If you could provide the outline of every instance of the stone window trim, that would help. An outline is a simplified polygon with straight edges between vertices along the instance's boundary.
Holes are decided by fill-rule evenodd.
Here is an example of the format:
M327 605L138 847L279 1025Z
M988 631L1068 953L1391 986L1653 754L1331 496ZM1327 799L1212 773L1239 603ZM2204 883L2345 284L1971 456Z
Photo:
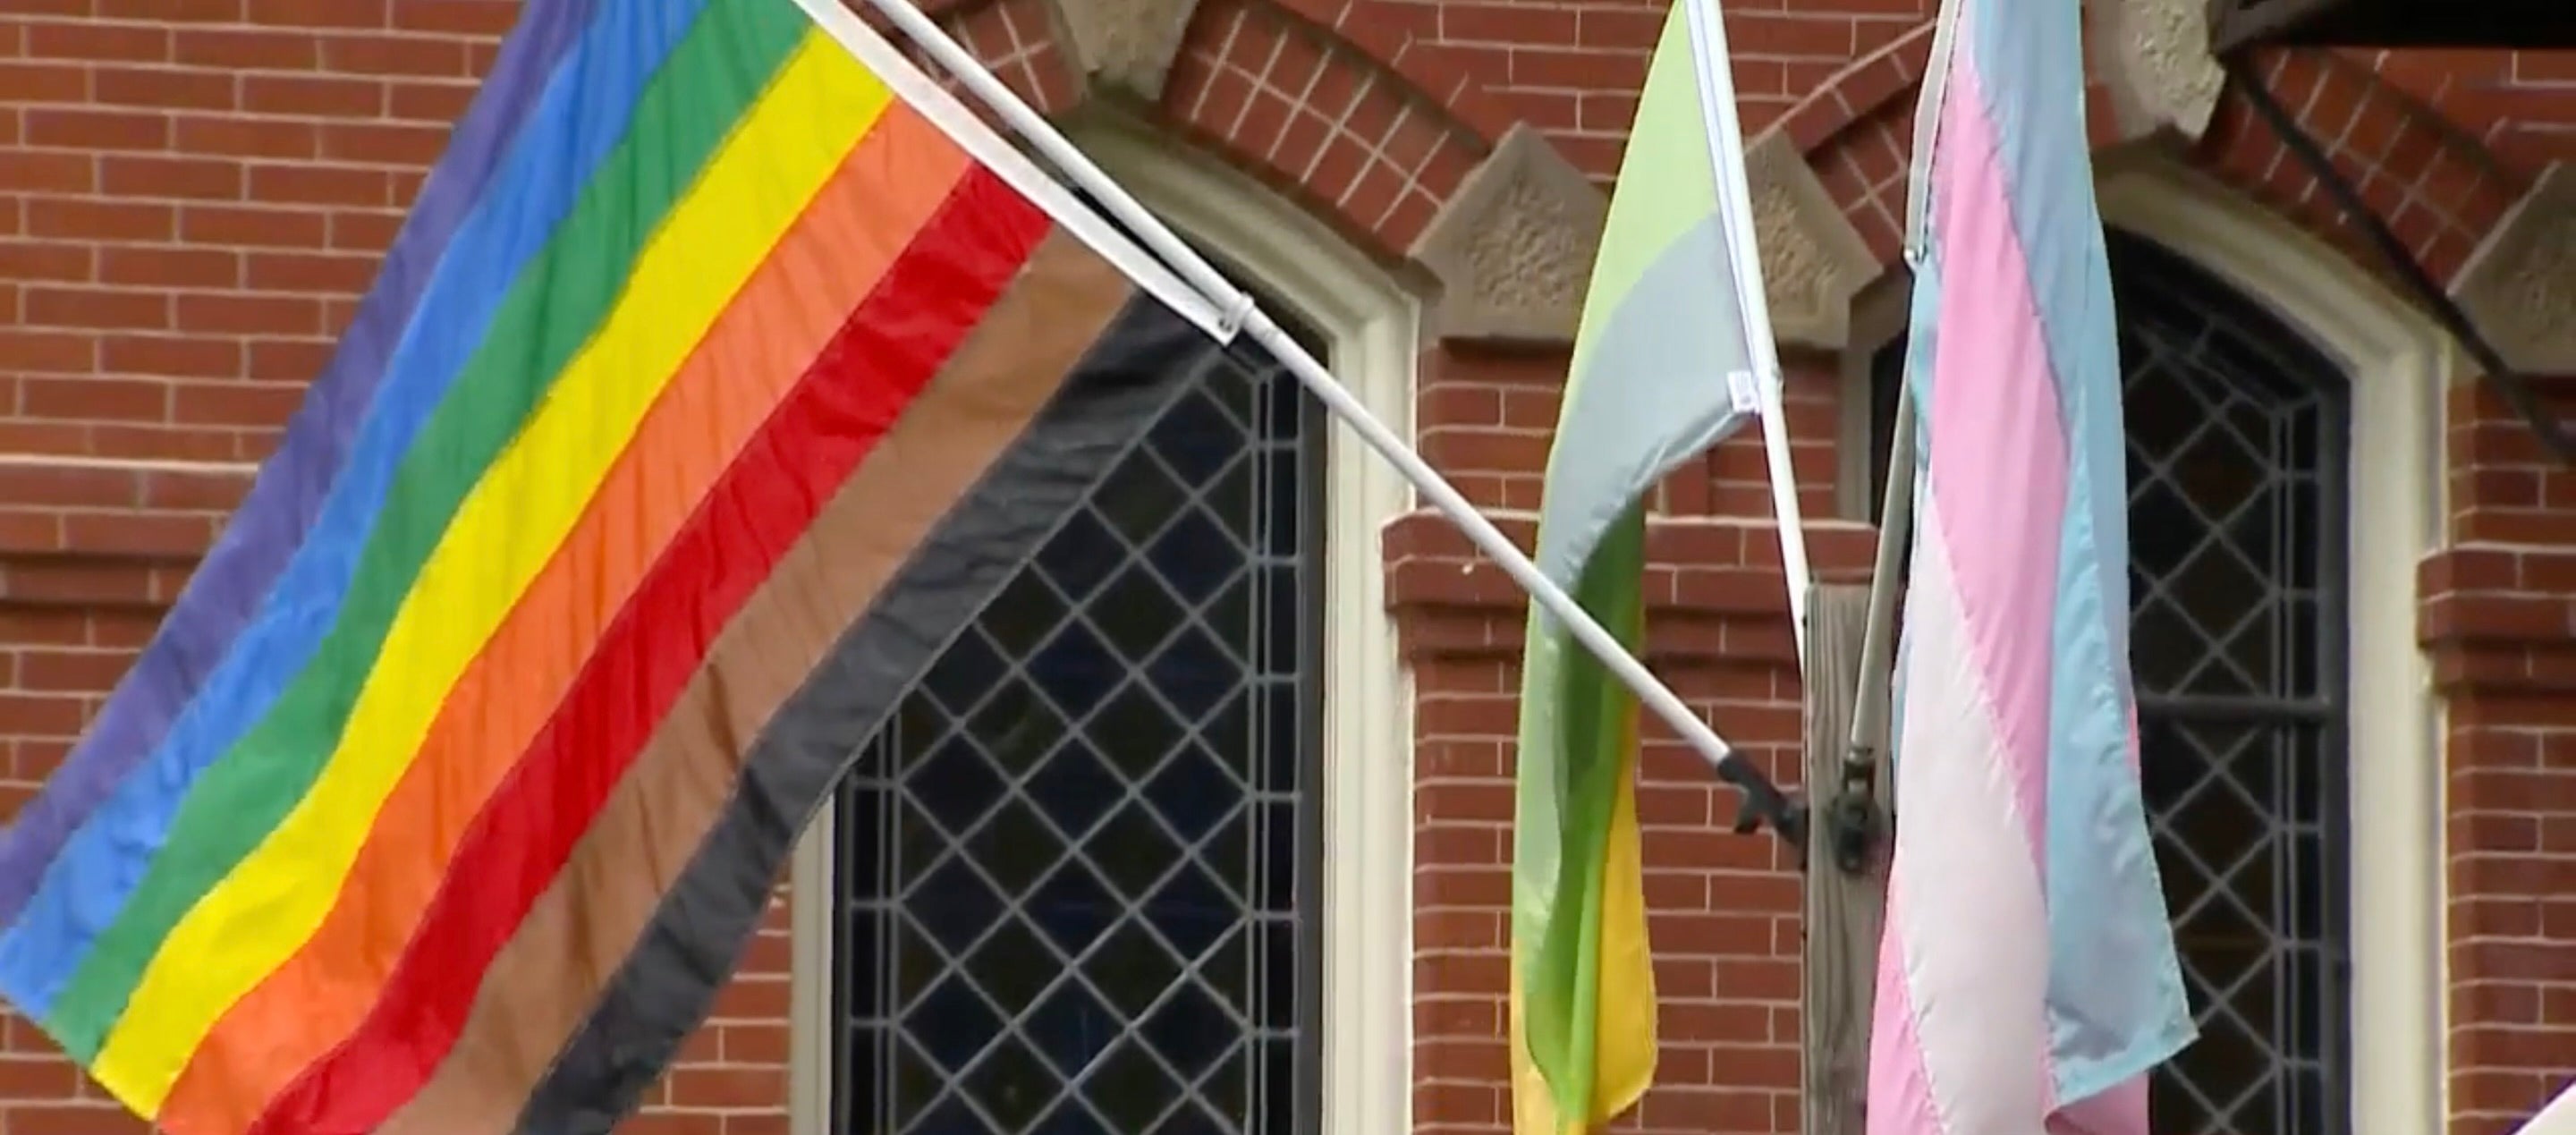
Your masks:
M1911 273L1900 263L1860 290L1850 303L1848 344L1834 356L1837 387L1835 517L1851 522L1874 525L1882 502L1874 480L1877 465L1873 371L1878 354L1905 336L1910 316Z
M2442 449L2447 387L2456 375L2455 354L2437 326L2339 253L2233 190L2160 157L2134 152L2098 162L2099 195L2107 222L2159 243L2261 303L2344 368L2350 383L2347 551L2347 771L2352 831L2373 833L2350 847L2349 926L2352 952L2350 1100L2356 1135L2408 1135L2439 1130L2445 1113L2444 879L2440 710L2427 659L2416 638L2417 565L2439 546L2445 513Z

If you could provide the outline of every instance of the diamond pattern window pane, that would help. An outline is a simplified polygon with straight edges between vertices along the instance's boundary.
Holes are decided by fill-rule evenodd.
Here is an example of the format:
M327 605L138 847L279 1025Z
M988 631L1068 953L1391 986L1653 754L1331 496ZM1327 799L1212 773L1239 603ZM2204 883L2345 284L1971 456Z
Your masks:
M870 1135L1300 1135L1313 1129L1319 956L1310 937L1319 891L1318 724L1320 417L1288 376L1245 370L1188 393L926 677L844 787L839 809L839 1130Z
M2154 244L2113 231L2110 242L2123 360L2131 541L2131 654L2139 694L2143 773L2161 871L2203 1040L2157 1073L2151 1089L2157 1135L2337 1135L2348 1130L2346 843L2341 641L2344 381L2337 367L2243 296ZM1875 357L1874 500L1878 500L1904 350L1900 341Z

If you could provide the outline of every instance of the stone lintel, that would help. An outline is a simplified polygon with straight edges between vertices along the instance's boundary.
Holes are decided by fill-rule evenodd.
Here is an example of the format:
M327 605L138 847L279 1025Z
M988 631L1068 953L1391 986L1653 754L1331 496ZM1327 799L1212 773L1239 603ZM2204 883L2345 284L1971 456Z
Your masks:
M1409 254L1438 280L1442 293L1432 313L1432 332L1439 337L1559 345L1572 342L1607 211L1607 197L1564 158L1540 132L1525 123L1514 125L1484 162L1470 173L1424 231Z
M1076 70L1089 86L1151 105L1158 103L1199 0L1055 0Z
M2525 374L2576 374L2576 166L2555 162L2508 211L2469 258L2450 286L2452 297L2515 371Z
M1883 272L1876 256L1786 132L1773 129L1747 149L1746 162L1754 225L1775 338L1780 343L1840 352L1850 344L1852 300Z
M2225 75L2210 50L2206 0L2086 0L2093 66L2111 100L2121 142L2169 131L2187 140L2198 140L2209 126L2225 85Z
M1608 207L1608 198L1562 158L1537 130L1518 124L1441 210L1411 253L1443 286L1432 329L1444 338L1561 345L1572 342ZM1849 338L1851 300L1882 272L1863 238L1786 135L1774 130L1750 148L1746 159L1756 234L1776 338L1783 343L1840 350Z

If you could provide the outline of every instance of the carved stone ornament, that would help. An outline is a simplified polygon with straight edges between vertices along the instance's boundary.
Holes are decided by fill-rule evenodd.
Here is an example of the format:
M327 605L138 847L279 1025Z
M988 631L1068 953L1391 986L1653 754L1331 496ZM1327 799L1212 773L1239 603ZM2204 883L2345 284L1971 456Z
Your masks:
M2525 196L2511 208L2470 257L2450 288L2453 298L2514 370L2526 374L2576 374L2576 167L2561 163L2548 168Z
M1056 0L1079 72L1096 88L1112 91L1152 104L1160 101L1166 78L1177 59L1185 31L1199 0Z
M1882 271L1877 258L1786 133L1774 129L1751 146L1746 154L1747 176L1762 273L1776 340L1783 345L1798 344L1837 352L1849 345L1851 300Z
M2110 96L2123 142L2169 129L2190 140L2198 140L2207 129L2224 89L2225 76L2210 50L2206 0L2085 0L2092 43L2090 52L2095 72Z
M1558 344L1571 342L1607 213L1607 198L1534 129L1522 123L1513 127L1489 156L1463 183L1421 235L1410 255L1440 281L1443 293L1432 315L1435 333L1443 337Z

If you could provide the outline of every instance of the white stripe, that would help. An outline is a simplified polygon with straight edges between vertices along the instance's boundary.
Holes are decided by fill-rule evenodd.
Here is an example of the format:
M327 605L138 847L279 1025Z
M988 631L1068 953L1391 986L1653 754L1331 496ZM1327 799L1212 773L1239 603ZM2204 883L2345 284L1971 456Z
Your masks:
M2045 1001L2049 960L2044 897L1986 696L1974 668L1970 640L1945 544L1948 534L1930 494L1924 496L1907 610L1905 696L1896 749L1897 797L1904 804L1892 858L1890 885L1899 919L1892 936L1902 951L1902 972L1915 1013L1921 1060L1943 1130L1954 1135L2039 1135L2051 1098Z

